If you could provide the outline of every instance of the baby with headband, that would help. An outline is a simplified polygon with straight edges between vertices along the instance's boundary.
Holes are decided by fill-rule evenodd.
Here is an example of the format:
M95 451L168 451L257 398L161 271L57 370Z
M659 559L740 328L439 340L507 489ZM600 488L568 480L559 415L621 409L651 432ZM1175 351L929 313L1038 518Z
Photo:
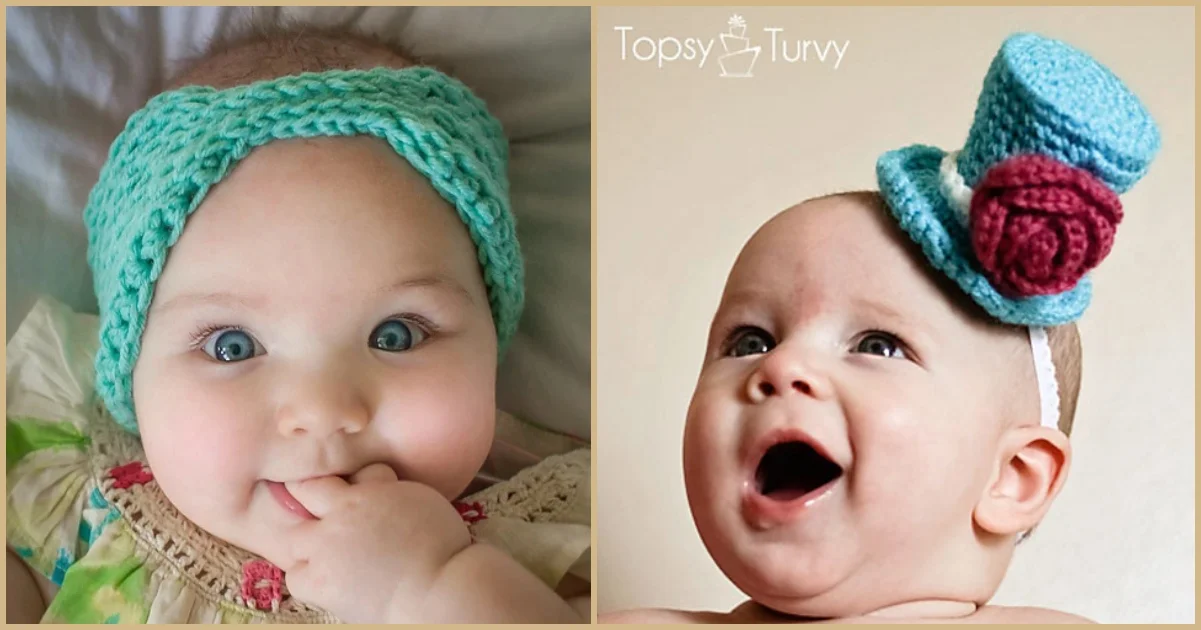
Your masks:
M1144 174L1160 143L1157 128L1141 104L1108 69L1064 43L1025 33L1007 38L990 67L967 140L958 153L920 145L885 153L877 163L878 190L811 199L772 218L746 243L731 272L712 325L684 436L684 472L691 511L705 547L726 576L752 599L729 613L648 610L603 615L602 622L776 622L832 620L842 622L1082 622L1083 618L1050 610L988 606L1022 538L1042 520L1065 482L1071 462L1070 432L1080 380L1080 347L1075 322L1090 301L1089 272L1109 253L1122 212L1118 197Z
M513 337L523 305L523 264L509 205L508 146L499 123L466 85L382 42L356 35L310 28L251 33L201 58L134 116L114 143L84 214L100 313L94 372L54 380L50 395L13 398L13 373L37 364L38 341L20 330L9 345L8 496L9 585L28 580L13 553L39 574L48 605L42 620L65 622L222 622L579 621L588 619L587 575L579 570L590 543L587 449L550 457L496 485L463 497L490 453L497 419L495 392L498 360ZM67 412L53 416L49 403L66 403Z

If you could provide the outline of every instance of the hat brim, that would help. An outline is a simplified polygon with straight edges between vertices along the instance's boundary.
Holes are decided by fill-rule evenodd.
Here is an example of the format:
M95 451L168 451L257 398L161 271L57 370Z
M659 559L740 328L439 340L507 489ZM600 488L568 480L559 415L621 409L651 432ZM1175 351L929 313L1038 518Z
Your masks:
M880 192L890 212L913 241L919 245L928 262L937 270L951 279L992 317L1009 324L1032 326L1053 326L1073 322L1081 316L1091 300L1091 281L1085 276L1070 290L1059 294L1021 298L1010 298L998 292L978 268L967 228L961 224L950 204L940 192L939 174L940 164L946 152L936 147L924 145L914 145L884 153L877 161L877 176Z

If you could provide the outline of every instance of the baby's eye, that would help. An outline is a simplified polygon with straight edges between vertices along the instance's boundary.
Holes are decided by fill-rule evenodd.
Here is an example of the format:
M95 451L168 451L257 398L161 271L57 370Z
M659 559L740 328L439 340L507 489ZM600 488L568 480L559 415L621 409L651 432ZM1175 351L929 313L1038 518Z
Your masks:
M877 331L865 334L860 340L856 346L855 352L877 355L888 358L907 358L899 339L892 334Z
M252 337L244 331L236 329L226 329L217 331L209 335L205 341L203 347L204 352L218 361L223 362L241 362L261 354L262 349Z
M397 319L392 319L382 323L374 329L370 336L370 345L374 348L390 352L402 352L408 350L424 341L428 335L419 326Z
M727 345L726 356L741 357L756 354L763 354L772 350L775 345L775 341L770 334L759 328L748 327L736 331Z

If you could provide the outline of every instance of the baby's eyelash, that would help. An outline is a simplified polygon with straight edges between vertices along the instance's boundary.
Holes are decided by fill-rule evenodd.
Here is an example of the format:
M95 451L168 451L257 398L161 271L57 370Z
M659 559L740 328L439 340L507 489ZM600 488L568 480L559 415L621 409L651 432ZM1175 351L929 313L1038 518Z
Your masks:
M234 331L245 332L245 329L238 325L201 325L191 334L189 346L194 350L198 350L202 349L205 343L210 336L216 332L221 331Z
M889 337L903 352L910 361L920 364L920 359L917 354L912 345L907 342L905 338L898 334L889 330L880 328L874 328L862 331L852 337L850 347L855 348L862 340L871 335L879 335Z
M399 320L415 324L422 328L427 335L431 335L440 331L441 327L429 319L421 315L414 313L397 313L383 319L380 323L391 320Z
M720 341L717 350L719 355L723 356L727 354L733 346L736 339L743 333L752 330L762 330L762 327L741 323L736 323L723 326L721 335L717 337Z
M908 345L902 336L890 330L881 328L874 328L863 330L855 335L853 339L857 341L862 339L870 335L881 335L890 337L898 343L898 344L907 348Z

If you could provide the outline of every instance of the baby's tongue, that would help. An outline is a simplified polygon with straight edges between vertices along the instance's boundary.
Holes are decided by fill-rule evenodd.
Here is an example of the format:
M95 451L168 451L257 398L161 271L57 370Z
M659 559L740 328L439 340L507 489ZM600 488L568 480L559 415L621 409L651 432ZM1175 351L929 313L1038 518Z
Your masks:
M807 491L801 488L780 488L770 492L766 495L771 499L783 502L790 501L801 497L805 495Z

